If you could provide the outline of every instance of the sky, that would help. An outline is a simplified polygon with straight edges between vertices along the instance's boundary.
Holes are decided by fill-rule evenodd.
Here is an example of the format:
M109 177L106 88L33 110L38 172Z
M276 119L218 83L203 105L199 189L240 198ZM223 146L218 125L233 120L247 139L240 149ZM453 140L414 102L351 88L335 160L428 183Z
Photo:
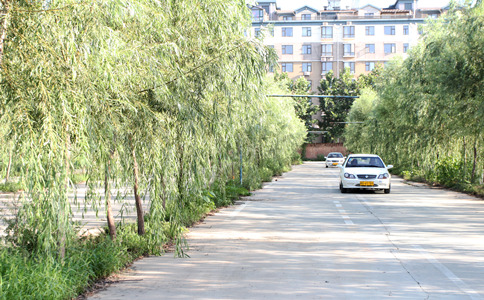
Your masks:
M323 9L323 3L327 3L327 0L277 0L277 6L283 10L293 10L307 5L316 9ZM380 8L386 8L392 5L397 1L394 0L343 0L340 2L348 2L352 3L357 2L359 7L363 6L367 4L371 4ZM447 0L418 0L417 5L419 7L442 7L447 5L451 1Z

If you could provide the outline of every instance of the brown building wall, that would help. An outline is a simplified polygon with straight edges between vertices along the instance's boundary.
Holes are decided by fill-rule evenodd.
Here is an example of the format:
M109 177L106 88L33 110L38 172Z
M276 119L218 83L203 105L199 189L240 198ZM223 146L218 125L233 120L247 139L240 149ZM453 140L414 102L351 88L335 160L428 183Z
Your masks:
M346 147L344 147L343 143L317 143L315 144L307 144L306 147L306 158L311 159L315 159L319 156L317 155L322 155L327 156L328 153L333 152L340 152L344 154L342 155L347 155L348 153Z

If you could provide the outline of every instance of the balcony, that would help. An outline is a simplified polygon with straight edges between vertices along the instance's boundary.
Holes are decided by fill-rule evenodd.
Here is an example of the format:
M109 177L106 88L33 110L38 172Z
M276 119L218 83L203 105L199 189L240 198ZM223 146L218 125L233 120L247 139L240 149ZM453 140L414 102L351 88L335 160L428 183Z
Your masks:
M253 22L274 21L285 21L289 22L298 21L309 21L332 20L379 20L386 19L390 20L397 19L404 19L402 20L414 19L413 15L409 14L403 15L405 14L399 14L368 16L362 16L347 14L327 14L329 15L312 16L311 18L305 17L294 17L290 20L283 20L283 16L272 16L264 19L263 17L253 17ZM424 16L419 14L415 18L423 18Z

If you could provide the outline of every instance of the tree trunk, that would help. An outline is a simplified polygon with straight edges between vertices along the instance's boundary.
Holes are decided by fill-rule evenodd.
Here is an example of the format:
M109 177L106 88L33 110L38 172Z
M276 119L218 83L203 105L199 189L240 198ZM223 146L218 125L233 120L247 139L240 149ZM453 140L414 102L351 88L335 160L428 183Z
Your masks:
M184 191L183 193L184 185L183 178L184 170L184 148L181 141L178 141L178 155L179 153L178 160L178 175L177 179L178 197L179 201L177 202L182 206L180 207L184 208Z
M68 198L69 181L70 169L70 135L68 132L69 128L67 125L66 129L65 140L65 194L66 192L65 198L59 197L59 201L62 201L59 211L60 219L61 223L59 224L60 236L60 245L59 254L62 260L65 258L66 244L66 229L65 227L67 222L65 222L67 217L66 211L69 199Z
M137 213L138 231L138 235L144 235L145 231L144 226L144 222L143 209L140 195L139 194L139 173L134 146L133 144L132 146L133 170L134 180L134 194L136 206Z
M166 192L166 187L164 179L164 175L162 174L161 173L161 178L162 192L162 196L161 194L162 200L162 207L164 211L166 208L166 197L165 190Z
M473 162L473 166L471 176L471 182L474 182L475 177L476 173L477 157L477 136L476 138L473 149L473 156L474 154Z
M4 42L6 38L9 20L10 20L10 6L11 0L1 0L1 4L3 5L3 9L4 17L1 23L0 34L0 69L3 68L3 62L4 46ZM5 179L5 183L8 183L11 168L12 158L12 154L13 150L11 149L9 156L9 162L7 168L6 176Z
M111 190L110 181L111 165L111 161L113 157L115 151L111 151L110 156L110 160L106 163L105 172L105 201L107 213L107 220L109 231L110 236L113 241L116 240L116 228L114 219L112 211L111 200Z
M467 171L467 163L466 146L466 140L464 136L463 139L463 176L464 180L466 179Z
M10 150L9 157L9 159L6 172L5 182L6 184L9 180L10 173L11 169L12 160L13 150L13 146Z
M10 5L12 1L13 0L1 0L1 4L3 5L3 9L4 17L1 24L0 35L0 68L2 68L3 61L4 47L4 42L6 38L8 26L8 24L10 20Z

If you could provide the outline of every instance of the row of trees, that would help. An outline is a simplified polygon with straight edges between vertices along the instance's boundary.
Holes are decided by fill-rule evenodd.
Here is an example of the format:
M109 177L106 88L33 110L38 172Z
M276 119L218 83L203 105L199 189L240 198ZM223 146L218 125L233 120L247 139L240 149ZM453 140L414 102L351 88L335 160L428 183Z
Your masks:
M266 90L277 87L264 79L267 65L274 62L275 55L272 50L244 37L244 32L250 25L250 14L243 0L136 0L118 1L102 0L90 1L60 0L1 0L3 13L0 40L0 142L2 146L0 168L5 177L11 172L25 185L24 202L10 231L10 240L31 250L63 256L66 246L77 237L71 218L71 207L68 194L73 187L72 178L77 171L87 174L89 189L84 205L98 206L104 201L111 237L116 239L116 228L110 208L114 188L129 186L133 188L138 215L138 233L143 236L145 228L141 199L148 195L150 203L151 240L164 241L162 224L169 221L179 227L190 222L190 213L206 208L206 191L233 179L241 156L243 160L244 186L254 189L267 174L279 173L289 165L305 136L304 126L294 113L293 103L286 100L265 98Z
M313 131L317 128L323 129L323 140L328 141L335 141L342 137L345 127L345 122L349 111L354 101L355 97L359 96L362 90L366 88L374 88L376 79L380 76L381 70L380 65L367 75L361 74L356 81L348 68L344 69L340 76L336 77L332 71L328 72L320 81L317 87L319 95L331 96L326 98L321 98L314 102L311 97L294 97L296 113L301 120L303 120L308 131ZM283 88L287 89L294 95L311 95L311 87L308 81L304 77L300 77L293 82L286 73L278 74L277 72L274 77L276 82ZM307 135L306 142L312 142L317 135L309 133ZM321 115L321 119L315 118L320 111Z
M375 91L367 88L352 107L348 120L352 122L363 122L363 124L349 124L346 128L346 145L353 152L375 152L384 156L386 160L397 166L402 171L414 172L428 180L449 184L460 182L475 182L478 178L483 166L482 157L484 150L483 136L484 128L484 39L484 5L479 3L472 8L453 7L446 15L425 25L424 33L419 44L411 49L408 58L395 60L388 64L377 83Z

